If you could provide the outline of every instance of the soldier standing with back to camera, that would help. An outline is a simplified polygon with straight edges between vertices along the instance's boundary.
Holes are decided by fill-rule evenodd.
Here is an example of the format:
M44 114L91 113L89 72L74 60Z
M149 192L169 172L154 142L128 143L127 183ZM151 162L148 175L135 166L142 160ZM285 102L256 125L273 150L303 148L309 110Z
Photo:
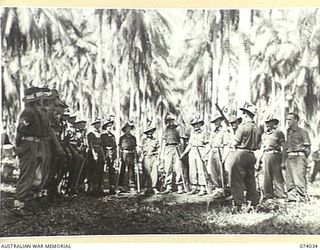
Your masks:
M258 127L253 120L256 113L256 108L251 104L245 103L244 107L239 109L243 111L243 122L239 126L236 132L235 137L235 141L234 145L236 150L231 163L231 193L233 197L235 208L235 213L241 210L241 206L245 204L245 200L244 191L246 191L246 199L253 206L258 205L259 200L256 188L256 183L254 173L254 168L256 161L254 153L255 150L259 149L261 141L261 136L260 131Z
M25 92L25 96L23 99L26 105L25 109L22 112L19 119L17 128L16 145L16 152L19 158L19 162L20 174L16 186L16 192L14 196L14 208L19 211L25 207L25 202L35 197L35 194L33 189L34 181L36 178L36 171L40 161L38 157L40 148L39 141L40 143L41 129L40 114L42 93L38 87L30 87Z
M281 167L281 164L285 157L283 149L285 142L285 136L283 132L279 129L277 127L279 120L272 116L274 115L269 115L265 121L266 126L266 130L262 137L262 144L264 167L264 199L282 198L286 198L284 187L284 180Z
M309 197L307 191L307 181L306 177L307 169L307 159L310 153L310 148L311 144L308 132L304 129L298 126L299 116L295 113L289 113L287 116L287 121L288 127L287 132L286 155L286 160L283 164L283 168L286 168L286 184L288 199L289 202L309 201Z
M115 165L117 157L117 148L116 139L113 133L112 132L112 128L114 124L114 120L112 116L109 116L106 120L102 127L103 132L101 134L101 145L103 149L105 158L106 169L104 170L108 172L109 190L109 194L112 195L116 194L115 190L116 182L115 169Z

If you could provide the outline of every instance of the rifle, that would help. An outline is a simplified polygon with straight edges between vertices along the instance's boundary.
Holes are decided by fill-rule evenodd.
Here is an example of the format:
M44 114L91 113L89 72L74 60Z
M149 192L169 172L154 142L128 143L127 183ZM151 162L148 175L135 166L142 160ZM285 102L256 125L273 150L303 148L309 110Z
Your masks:
M114 161L114 165L117 165L117 168L116 167L114 168L118 170L117 171L116 179L115 188L117 191L119 188L119 183L121 171L121 167L120 152L120 148L118 145L117 150L117 158L115 162Z
M222 157L221 149L222 148L218 147L218 151L220 163L220 167L221 183L223 191L223 197L226 197L225 184L225 168L224 163Z
M224 114L223 110L221 109L217 103L215 103L215 105L220 114L228 127L230 127L230 124L228 120Z
M134 166L136 170L137 180L137 192L139 193L141 192L140 179L140 174L138 160L137 153L135 150L135 162Z
M207 171L205 167L205 162L201 156L200 150L199 149L197 145L196 149L200 159L202 163L202 165L201 169L203 173L205 179L205 183L206 189L208 194L211 194L212 192L212 190L208 183L211 183L211 180Z
M83 171L84 165L85 167L86 158L84 158L81 164L80 169L77 176L75 184L75 191L78 191L80 178Z
M184 190L188 192L190 191L188 186L186 182L185 175L184 177L183 165L180 158L181 156L180 150L179 150L178 146L176 146L176 150L179 158L179 165L181 173L182 180L183 184Z

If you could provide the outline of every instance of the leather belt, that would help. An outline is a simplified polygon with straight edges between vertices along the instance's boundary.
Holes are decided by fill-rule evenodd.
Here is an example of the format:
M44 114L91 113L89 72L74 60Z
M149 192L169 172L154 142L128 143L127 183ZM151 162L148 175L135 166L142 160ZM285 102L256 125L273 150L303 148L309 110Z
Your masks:
M240 148L236 148L237 151L242 151L250 153L254 153L254 151L252 150Z
M167 143L166 146L177 146L179 144L177 143Z
M275 150L267 150L269 151L265 151L264 154L274 154L281 153L281 151Z
M34 142L38 142L41 140L39 138L30 136L24 136L23 135L22 140L27 141Z
M303 152L288 152L287 154L290 156L305 156L305 153Z
M127 153L134 153L136 151L133 150L121 149L122 152Z

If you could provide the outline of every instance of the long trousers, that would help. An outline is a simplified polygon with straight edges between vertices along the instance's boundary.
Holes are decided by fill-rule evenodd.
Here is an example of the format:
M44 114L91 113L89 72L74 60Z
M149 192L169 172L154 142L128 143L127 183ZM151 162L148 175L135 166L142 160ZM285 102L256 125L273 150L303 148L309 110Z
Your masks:
M320 171L320 161L315 161L314 164L313 171L311 175L310 180L311 183L314 182L315 179L317 175Z
M264 157L264 188L265 198L273 198L274 196L278 198L284 198L286 197L284 187L284 180L281 167L282 157L281 153L273 153L271 154L265 154Z
M41 177L41 181L40 188L42 189L46 186L47 180L48 180L51 166L52 155L51 148L51 142L50 138L46 139L40 139L39 146L39 154L41 155L42 161L40 165Z
M106 158L106 170L108 175L109 189L110 190L112 191L115 190L116 181L114 164L116 160L116 151L112 149L108 149L104 150Z
M205 186L206 184L206 182L204 173L205 169L204 171L205 166L203 164L201 157L198 152L196 148L197 147L192 147L190 151L189 152L189 176L190 184L193 186ZM200 155L202 152L203 154L203 148L199 148Z
M245 189L247 191L246 195L246 199L251 202L252 205L257 205L259 200L256 188L256 183L254 173L254 166L256 159L253 153L248 152L239 150L232 155L230 160L231 164L231 191L234 201L235 205L239 206L245 203L245 198L244 193Z
M101 150L102 150L100 146L94 146L94 151L98 154L98 158L96 161L93 157L93 155L91 149L89 150L88 155L87 176L89 187L89 191L92 192L99 192L102 190L103 174L104 169L103 168L104 164L103 155Z
M298 201L302 200L303 201L308 200L307 187L307 180L306 176L307 170L307 160L305 156L301 155L288 155L286 163L287 167L286 172L286 184L288 199Z
M158 180L158 155L146 155L143 160L144 172L144 187L147 188L156 188Z
M119 186L126 188L126 187L135 188L136 188L136 178L134 169L135 155L133 152L122 152L120 168L119 179Z
M166 175L165 180L165 185L170 188L172 188L172 184L175 182L176 185L181 185L183 184L182 177L182 172L180 160L178 155L176 146L174 145L169 145L165 147L165 160L164 165Z
M16 186L16 192L14 196L17 200L25 201L33 197L34 193L34 182L36 178L36 171L39 166L41 162L41 158L39 156L39 143L35 142L23 141L17 149L19 158L20 174Z
M220 188L222 187L221 176L221 162L219 154L218 149L213 149L209 154L208 168L208 172L210 176L214 187L216 188Z

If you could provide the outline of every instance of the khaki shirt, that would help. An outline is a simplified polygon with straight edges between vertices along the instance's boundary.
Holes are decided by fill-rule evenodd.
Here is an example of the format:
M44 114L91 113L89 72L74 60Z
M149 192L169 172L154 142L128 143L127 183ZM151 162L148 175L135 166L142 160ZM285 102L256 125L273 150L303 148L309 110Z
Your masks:
M158 154L158 150L160 146L159 143L159 142L155 137L151 138L148 137L143 140L143 148L142 146L143 155L156 155Z
M245 122L240 124L236 132L235 137L235 146L238 148L250 150L258 150L261 142L261 136L260 131L256 124L252 121L253 122Z
M305 146L309 146L311 145L309 136L308 132L304 129L299 127L293 128L295 129L289 128L287 130L287 152L304 152L305 150Z
M216 128L211 134L210 139L210 145L212 148L223 147L224 145L224 141L225 131L222 127L218 127L220 128Z
M178 129L177 128L173 128L167 127L166 128L164 132L164 139L166 143L166 145L171 144L179 144L180 142L180 133Z
M136 137L131 134L127 135L128 134L124 134L124 135L120 137L119 144L120 149L125 150L134 150L136 147L137 146L136 141Z
M197 131L194 130L192 131L190 136L189 143L191 147L203 147L205 145L206 137L204 130L201 129Z
M262 136L263 145L263 149L266 151L276 150L277 151L281 151L281 144L285 142L285 136L283 132L281 130L277 129L273 129L272 131L266 131Z

